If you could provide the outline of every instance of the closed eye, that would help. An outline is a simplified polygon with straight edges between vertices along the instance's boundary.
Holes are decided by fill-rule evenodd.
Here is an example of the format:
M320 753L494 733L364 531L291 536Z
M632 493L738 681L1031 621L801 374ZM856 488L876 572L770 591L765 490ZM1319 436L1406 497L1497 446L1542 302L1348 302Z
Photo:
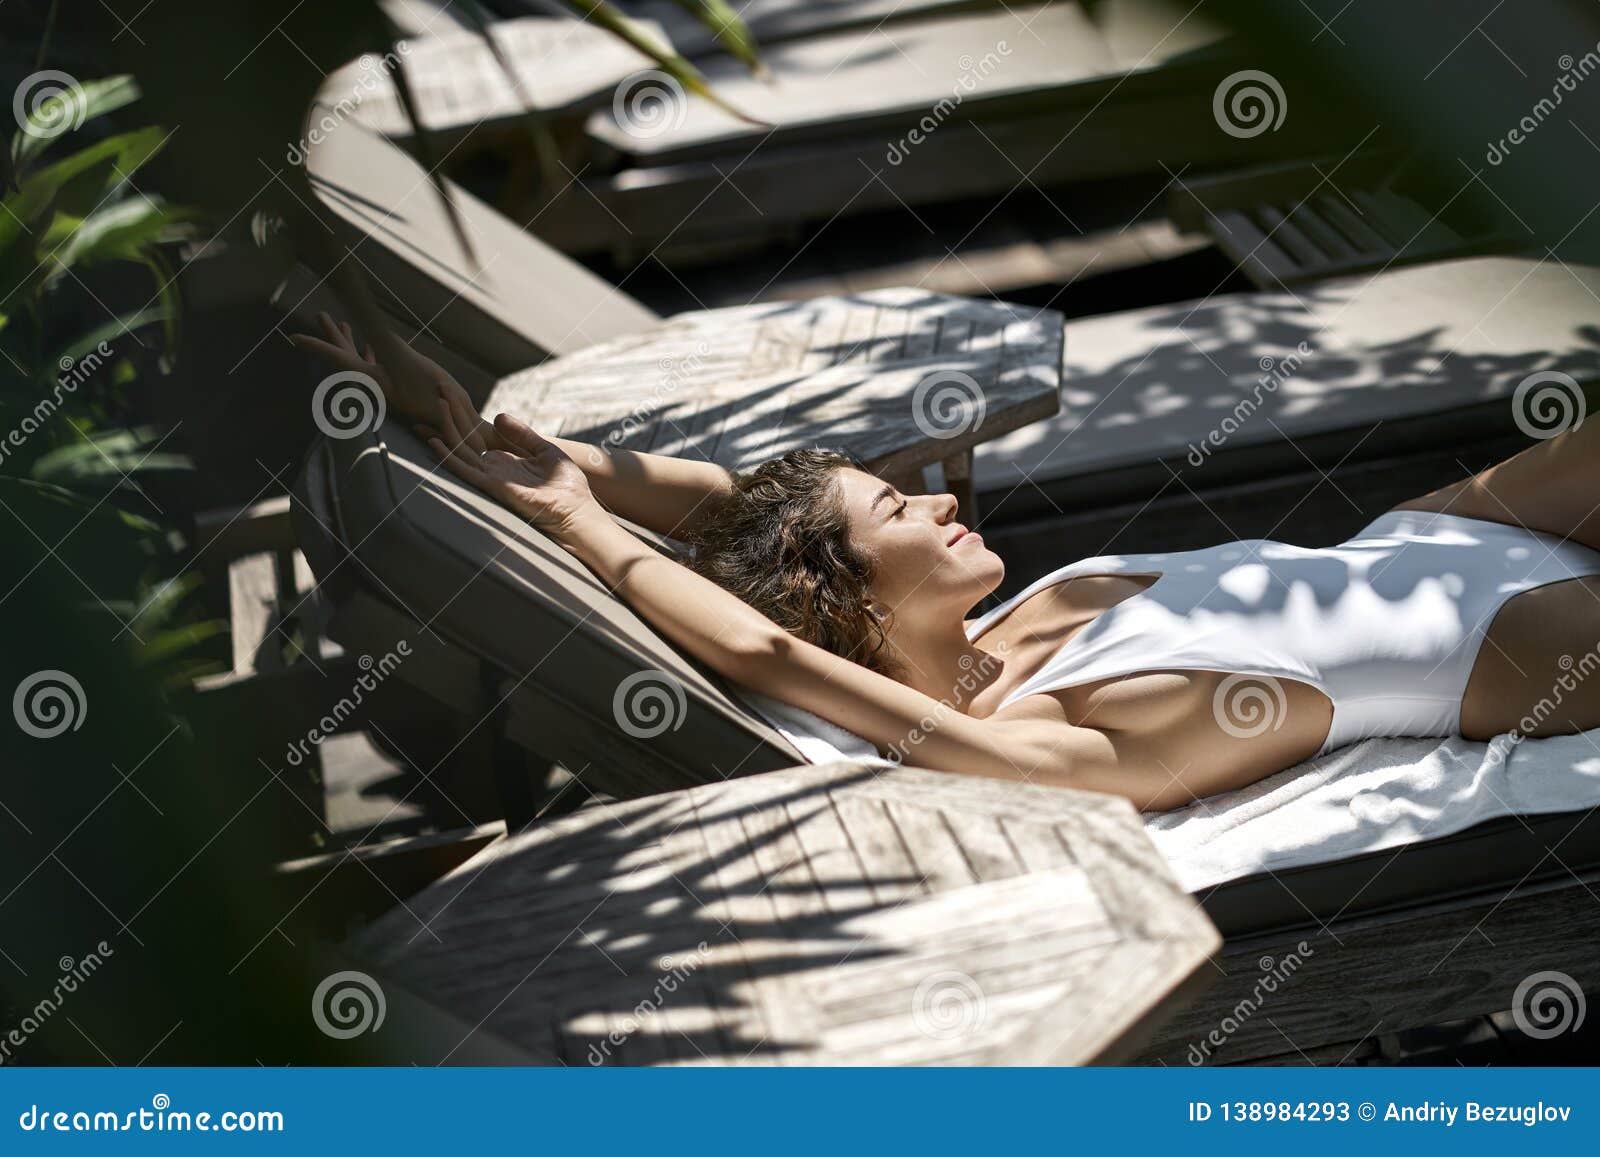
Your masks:
M908 507L908 501L902 500L896 508L890 513L889 518L894 518L904 513Z

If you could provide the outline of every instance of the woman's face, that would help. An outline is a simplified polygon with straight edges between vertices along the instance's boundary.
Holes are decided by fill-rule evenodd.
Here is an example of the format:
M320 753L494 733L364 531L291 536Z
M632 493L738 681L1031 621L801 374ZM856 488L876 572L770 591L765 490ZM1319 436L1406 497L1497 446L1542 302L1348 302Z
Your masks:
M1003 562L977 535L957 521L957 501L951 494L907 496L880 478L858 470L842 469L836 478L849 525L851 543L873 563L872 597L888 612L903 619L964 614L1000 585L1004 572Z

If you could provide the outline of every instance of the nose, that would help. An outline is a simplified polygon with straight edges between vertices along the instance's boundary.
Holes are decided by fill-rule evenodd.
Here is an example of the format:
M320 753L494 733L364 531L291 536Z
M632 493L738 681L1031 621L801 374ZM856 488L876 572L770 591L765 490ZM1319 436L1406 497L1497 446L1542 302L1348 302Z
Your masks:
M928 495L930 502L929 507L938 525L946 525L954 522L959 511L958 501L954 495L948 494Z

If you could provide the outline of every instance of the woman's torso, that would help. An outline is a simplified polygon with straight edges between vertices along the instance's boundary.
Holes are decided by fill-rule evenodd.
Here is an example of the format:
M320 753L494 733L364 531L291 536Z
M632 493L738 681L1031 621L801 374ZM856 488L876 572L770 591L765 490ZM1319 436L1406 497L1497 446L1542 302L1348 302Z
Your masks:
M1339 547L1311 549L1265 540L1246 540L1188 552L1097 557L1072 564L1035 583L1012 601L969 624L969 636L1006 659L1002 673L972 702L973 713L1058 712L1064 721L1110 732L1182 776L1184 764L1216 765L1203 775L1205 792L1235 786L1354 739L1381 734L1450 734L1459 728L1463 689L1491 610L1514 592L1595 567L1596 553L1568 543L1552 563L1542 535L1483 521L1391 511Z

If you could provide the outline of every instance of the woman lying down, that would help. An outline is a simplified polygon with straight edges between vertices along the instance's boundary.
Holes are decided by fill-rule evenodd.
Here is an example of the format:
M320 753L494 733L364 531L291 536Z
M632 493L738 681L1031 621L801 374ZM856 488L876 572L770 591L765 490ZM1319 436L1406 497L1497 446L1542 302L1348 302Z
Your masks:
M951 495L907 495L829 450L795 450L742 475L710 464L546 438L506 414L485 423L447 371L420 358L397 373L362 357L347 327L322 319L327 340L296 339L338 367L370 373L453 473L508 506L581 561L659 632L726 678L827 720L923 768L1117 793L1149 811L1246 785L1335 747L1373 736L1552 736L1600 726L1600 635L1600 424L1581 425L1462 481L1396 506L1342 545L1317 550L1252 539L1177 554L1105 556L1063 566L984 616L966 616L1002 582L1003 561L960 521ZM661 555L618 524L613 514L694 546L693 569Z

